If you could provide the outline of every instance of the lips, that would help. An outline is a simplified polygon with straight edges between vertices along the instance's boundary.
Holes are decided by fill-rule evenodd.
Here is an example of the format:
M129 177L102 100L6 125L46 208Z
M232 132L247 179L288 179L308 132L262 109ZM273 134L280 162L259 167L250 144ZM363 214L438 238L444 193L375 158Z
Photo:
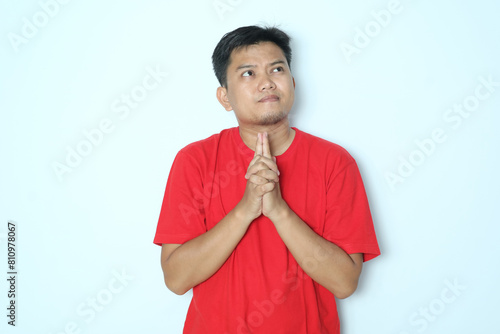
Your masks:
M259 102L274 102L279 101L279 97L275 95L268 95L264 97L259 100Z

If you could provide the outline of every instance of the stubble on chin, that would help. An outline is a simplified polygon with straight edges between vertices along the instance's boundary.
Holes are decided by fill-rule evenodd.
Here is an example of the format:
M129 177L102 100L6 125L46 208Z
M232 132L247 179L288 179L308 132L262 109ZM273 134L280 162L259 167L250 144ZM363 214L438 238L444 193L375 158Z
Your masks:
M287 117L287 113L284 111L280 111L278 112L267 112L263 114L259 117L257 121L259 125L273 125L278 123Z

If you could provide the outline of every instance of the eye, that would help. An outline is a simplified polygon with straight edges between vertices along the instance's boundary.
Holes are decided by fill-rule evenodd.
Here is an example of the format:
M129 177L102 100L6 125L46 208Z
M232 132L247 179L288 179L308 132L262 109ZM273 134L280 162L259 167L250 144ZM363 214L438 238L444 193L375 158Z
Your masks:
M284 70L284 68L280 66L281 67L277 67L273 69L273 72L283 72Z
M244 77L253 75L255 73L251 70L249 70L245 72L241 75L243 76L244 76Z

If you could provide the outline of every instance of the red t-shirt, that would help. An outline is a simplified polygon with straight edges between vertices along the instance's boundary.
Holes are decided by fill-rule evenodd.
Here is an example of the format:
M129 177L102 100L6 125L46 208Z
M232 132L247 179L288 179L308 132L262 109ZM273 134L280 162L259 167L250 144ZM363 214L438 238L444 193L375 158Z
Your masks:
M297 263L279 236L272 222L267 217L261 216L252 222L243 238L228 259L213 276L193 288L193 296L184 326L184 333L223 334L257 333L332 334L339 333L339 322L334 295L309 277ZM296 132L293 142L286 152L276 158L280 176L281 193L288 206L319 235L340 247L349 254L362 252L365 262L380 254L365 192L355 160L340 146L294 128ZM217 224L242 198L247 180L243 177L255 153L245 145L239 134L239 129L235 127L186 146L176 156L169 175L154 242L159 245L166 243L181 244L202 234Z

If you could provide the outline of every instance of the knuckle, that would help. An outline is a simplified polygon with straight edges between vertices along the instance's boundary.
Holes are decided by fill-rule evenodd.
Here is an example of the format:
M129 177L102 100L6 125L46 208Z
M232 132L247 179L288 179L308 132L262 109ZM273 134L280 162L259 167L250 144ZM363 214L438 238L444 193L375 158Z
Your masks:
M259 176L254 174L255 175L252 175L250 179L251 179L252 183L257 184L261 184L262 182L262 177Z
M266 171L264 170L259 170L255 175L259 176L260 177L264 177L266 175Z

